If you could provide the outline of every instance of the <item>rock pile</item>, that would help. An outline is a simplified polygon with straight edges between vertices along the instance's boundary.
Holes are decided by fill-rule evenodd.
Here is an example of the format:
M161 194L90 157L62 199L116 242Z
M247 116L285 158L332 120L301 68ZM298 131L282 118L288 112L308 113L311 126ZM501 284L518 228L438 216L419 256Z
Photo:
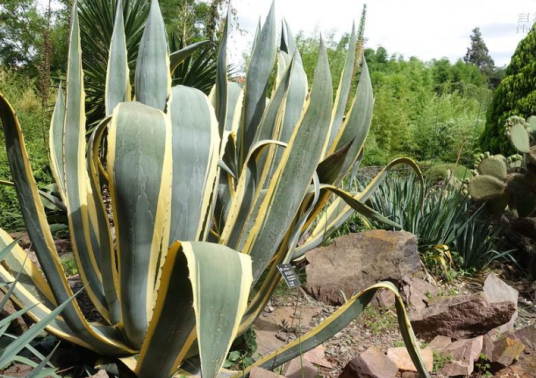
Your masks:
M420 352L429 371L432 371L432 365L439 375L448 377L469 376L474 373L494 373L503 377L533 377L536 370L536 324L514 332L513 323L517 314L517 306L518 292L491 272L484 284L483 291L475 294L434 299L434 288L425 282L415 278L404 278L402 291L410 308L410 319L418 337L430 343ZM405 376L416 371L406 348L389 348L386 355L366 351L349 363L340 377L347 378L394 378L398 372L409 372ZM375 370L371 368L384 363L386 358L394 362L398 369L394 374L389 370ZM368 368L367 373L362 373Z

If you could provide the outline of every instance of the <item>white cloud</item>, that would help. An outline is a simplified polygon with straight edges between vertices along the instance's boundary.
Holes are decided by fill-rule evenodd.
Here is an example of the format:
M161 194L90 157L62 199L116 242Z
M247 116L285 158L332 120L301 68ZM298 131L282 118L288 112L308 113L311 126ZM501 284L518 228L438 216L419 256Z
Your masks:
M469 44L469 37L473 28L480 27L485 41L497 65L501 66L507 64L517 45L524 35L518 32L520 14L530 15L530 22L534 22L536 15L536 0L369 0L366 30L367 46L374 48L382 44L390 53L400 53L406 57L416 56L424 60L446 57L453 61L463 57ZM351 30L352 20L358 22L363 4L363 0L279 0L275 3L279 20L284 15L295 33L301 30L311 34L318 25L319 30L337 30L337 35ZM272 0L233 0L233 5L237 8L239 25L249 33L243 37L235 33L231 47L231 60L237 64L241 58L241 52L250 46L259 16L264 21Z

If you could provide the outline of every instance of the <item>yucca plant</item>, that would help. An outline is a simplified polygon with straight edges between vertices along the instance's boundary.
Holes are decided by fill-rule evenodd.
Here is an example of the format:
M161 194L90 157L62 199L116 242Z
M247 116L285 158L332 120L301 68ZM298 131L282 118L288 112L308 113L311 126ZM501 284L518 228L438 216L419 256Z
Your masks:
M390 164L362 193L352 195L336 187L356 168L371 121L373 100L367 64L362 60L358 90L344 119L356 60L361 61L362 51L356 52L356 38L353 30L335 104L325 45L321 44L311 92L289 27L284 23L278 55L274 6L257 36L244 88L227 80L227 24L219 48L216 84L209 98L197 89L181 86L172 87L170 72L193 47L169 55L165 30L157 0L152 0L138 55L135 76L135 101L131 101L128 63L122 12L117 12L109 57L105 100L107 117L97 126L86 144L82 55L77 11L72 13L69 59L65 97L60 89L49 132L52 167L67 214L76 262L88 295L104 319L104 323L88 323L75 300L46 329L57 336L107 356L118 357L140 377L170 377L180 369L199 370L205 378L218 376L243 377L251 367L239 372L220 371L233 339L247 330L259 316L280 280L277 265L298 258L320 242L320 232L332 232L354 209L371 218L396 225L364 204L394 165L406 163L419 172L414 162L402 158ZM53 243L16 116L7 101L0 96L0 110L12 174L25 222L44 276L30 261L22 266L28 280L13 287L17 300L36 320L44 317L72 294ZM427 377L403 303L392 283L380 283L356 295L317 328L251 365L273 368L313 348L338 332L362 312L379 289L394 290L401 333L420 375ZM10 270L0 267L0 276L5 282L12 279L12 263L25 258L25 252L15 246L5 263ZM277 81L268 102L266 92L277 54L278 58ZM300 238L310 231L310 237L297 248ZM257 294L248 299L253 283ZM12 242L6 233L1 239L5 243ZM109 210L106 205L108 193L112 201Z

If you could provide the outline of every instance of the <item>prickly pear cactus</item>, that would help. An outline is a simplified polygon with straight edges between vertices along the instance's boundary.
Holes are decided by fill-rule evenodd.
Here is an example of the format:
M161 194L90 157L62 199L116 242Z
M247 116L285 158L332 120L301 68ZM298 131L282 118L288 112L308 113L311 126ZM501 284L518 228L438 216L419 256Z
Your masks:
M514 116L506 120L505 134L518 153L507 158L501 155L491 155L487 153L479 155L476 161L477 165L474 171L474 177L468 181L467 190L473 200L487 202L493 211L500 212L507 208L520 217L533 216L536 212L536 115L526 120L520 117Z

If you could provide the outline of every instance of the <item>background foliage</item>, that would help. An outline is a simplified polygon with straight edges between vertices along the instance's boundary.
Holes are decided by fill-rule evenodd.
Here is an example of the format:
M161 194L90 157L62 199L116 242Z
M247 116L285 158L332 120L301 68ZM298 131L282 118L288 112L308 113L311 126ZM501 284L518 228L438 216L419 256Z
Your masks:
M481 138L482 151L488 151L494 154L499 153L506 155L513 154L513 150L508 140L504 136L504 125L507 118L514 115L526 118L536 113L536 25L527 36L519 44L506 71L506 75L497 89L494 95L493 100L487 114L487 120L485 130Z

